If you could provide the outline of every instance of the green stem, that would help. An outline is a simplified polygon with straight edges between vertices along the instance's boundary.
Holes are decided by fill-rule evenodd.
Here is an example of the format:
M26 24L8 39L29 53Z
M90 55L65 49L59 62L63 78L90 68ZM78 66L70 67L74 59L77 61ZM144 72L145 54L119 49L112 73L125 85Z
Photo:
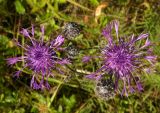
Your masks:
M78 88L80 86L72 84L68 84L58 80L52 78L48 78L48 81L51 82L61 84L69 86L74 88Z
M79 7L83 9L88 11L92 12L94 11L90 9L79 4L74 1L70 0L66 0L72 4L74 4L74 5Z
M61 82L57 87L57 88L54 92L51 98L49 104L48 102L48 107L49 109L57 93L60 88L60 87L62 84Z

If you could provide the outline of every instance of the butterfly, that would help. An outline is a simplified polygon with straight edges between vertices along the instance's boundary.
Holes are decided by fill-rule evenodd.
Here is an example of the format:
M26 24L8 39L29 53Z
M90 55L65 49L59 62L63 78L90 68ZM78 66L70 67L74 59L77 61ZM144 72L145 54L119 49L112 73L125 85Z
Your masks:
M109 78L107 79L102 77L101 79L97 81L95 89L95 92L97 96L104 100L108 100L114 97L115 95L114 88L114 84L113 80Z
M63 29L62 32L62 33L66 39L72 40L73 39L77 36L79 35L82 30L82 25L80 25L74 22L70 22L66 24L65 24Z
M75 45L71 44L73 45L69 45L66 49L66 53L68 58L71 59L75 59L73 58L79 54L79 48Z

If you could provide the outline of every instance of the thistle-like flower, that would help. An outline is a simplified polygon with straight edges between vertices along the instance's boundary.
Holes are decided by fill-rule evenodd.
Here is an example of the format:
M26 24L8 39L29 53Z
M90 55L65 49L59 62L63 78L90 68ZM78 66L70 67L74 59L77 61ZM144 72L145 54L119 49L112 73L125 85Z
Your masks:
M31 83L30 81L30 86L34 89L43 89L44 87L48 88L50 87L47 80L48 78L51 74L51 70L56 68L56 64L62 64L60 65L67 63L66 60L67 59L62 59L58 58L56 52L64 42L64 38L60 35L54 40L49 43L50 42L45 43L44 40L44 27L41 27L41 35L40 40L36 40L34 37L35 33L34 28L32 25L32 29L31 34L27 29L23 29L21 32L24 36L25 37L29 38L31 42L31 44L27 45L27 44L23 46L18 42L17 41L17 45L24 49L24 56L18 57L9 58L7 59L7 63L10 65L16 64L19 61L24 61L24 66L21 70L17 71L16 76L19 76L20 72L25 68L31 69L33 73ZM41 80L38 79L40 74L41 76L42 74ZM46 77L46 81L45 79ZM31 35L33 36L30 36Z
M123 85L123 88L121 94L124 95L128 96L128 89L130 92L134 92L136 88L137 89L140 91L143 90L139 80L139 76L141 73L148 65L150 63L152 64L155 60L156 57L152 55L151 49L149 48L151 44L149 40L148 39L148 33L144 34L141 34L137 37L136 38L133 34L131 37L125 38L119 38L118 35L118 30L119 22L115 20L114 20L106 26L102 33L106 39L107 39L108 43L102 50L100 57L102 58L102 63L103 61L102 67L96 71L96 72L86 76L89 78L96 78L97 80L105 73L107 73L113 77L114 77L115 81L115 91L118 91L119 87L120 86L118 82L121 81ZM116 38L113 38L111 34L113 28L115 28L116 34ZM135 83L137 87L135 87L134 88L133 83ZM148 61L149 63L145 62ZM144 41L144 45L143 43Z

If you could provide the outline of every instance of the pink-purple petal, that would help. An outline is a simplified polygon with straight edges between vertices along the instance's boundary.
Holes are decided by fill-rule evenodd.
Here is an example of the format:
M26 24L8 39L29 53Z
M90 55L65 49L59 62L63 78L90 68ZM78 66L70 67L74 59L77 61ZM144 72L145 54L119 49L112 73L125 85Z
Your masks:
M41 41L43 44L44 36L44 26L41 26L41 33L42 33L41 37Z
M16 64L21 58L19 57L15 57L11 58L8 58L7 60L7 64L10 65Z
M104 37L108 40L110 46L111 45L113 44L113 39L111 35L112 25L110 24L106 26L107 27L103 29L102 33Z
M62 60L57 61L58 64L63 65L70 64L70 60L66 59L62 59Z
M113 24L114 24L117 37L118 39L118 31L119 23L116 19Z
M156 56L146 56L145 59L149 61L151 63L155 62L157 58Z
M34 31L35 33L34 29L34 25L32 23L32 30L31 34L32 32L32 37L34 37Z
M29 32L28 34L28 30L23 28L21 32L19 33L21 33L26 37L30 37Z
M95 79L96 78L96 74L94 73L87 75L84 77L91 79Z
M148 33L144 34L140 34L136 40L136 41L147 38L149 35Z
M147 37L147 39L144 45L144 46L141 47L141 49L145 48L151 45L151 43Z
M55 40L52 46L55 47L61 46L63 44L64 40L63 36L61 35L59 35Z
M90 56L85 56L82 58L82 62L86 63L90 61L92 57Z

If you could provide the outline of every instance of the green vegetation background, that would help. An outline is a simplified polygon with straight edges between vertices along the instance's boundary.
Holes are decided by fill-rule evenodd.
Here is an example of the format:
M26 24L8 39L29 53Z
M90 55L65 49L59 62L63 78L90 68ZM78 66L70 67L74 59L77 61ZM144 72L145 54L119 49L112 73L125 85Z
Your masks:
M106 101L104 101L95 95L94 90L94 84L93 82L83 78L84 75L81 76L73 71L69 72L72 77L58 75L54 78L49 79L51 86L51 90L38 91L32 90L29 86L31 76L27 70L24 71L18 79L13 78L14 72L19 69L21 65L17 65L12 68L7 66L5 59L9 57L23 54L23 51L15 46L13 42L13 38L20 38L23 43L25 43L25 39L19 34L20 28L29 28L33 23L37 28L41 25L45 25L45 40L54 39L61 31L64 24L71 21L76 22L84 26L82 33L74 40L81 49L71 68L77 71L85 73L89 71L91 72L97 69L100 64L98 60L92 61L87 65L81 62L82 57L86 55L94 55L96 51L95 49L85 49L87 48L100 47L104 45L105 41L101 36L101 31L109 21L116 19L120 21L120 36L127 36L133 34L133 33L137 35L143 32L149 32L151 41L153 42L154 53L158 56L158 61L160 60L160 0L0 0L0 112L3 113L160 113L160 62L155 63L155 72L149 75L141 75L142 81L144 88L144 92L132 94L127 97L122 97L118 95L113 99ZM69 78L67 83L65 78Z

